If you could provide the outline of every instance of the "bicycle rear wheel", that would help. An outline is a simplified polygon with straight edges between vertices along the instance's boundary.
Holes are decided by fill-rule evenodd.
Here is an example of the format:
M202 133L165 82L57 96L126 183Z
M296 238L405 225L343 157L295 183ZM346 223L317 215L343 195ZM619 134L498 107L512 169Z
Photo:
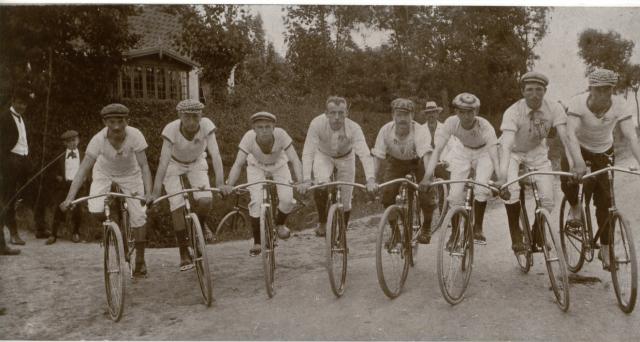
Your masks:
M559 222L560 240L563 253L569 271L576 273L582 268L585 261L586 246L589 239L586 230L585 220L583 220L581 227L577 228L568 226L568 220L570 209L570 205L566 197L564 197L561 204Z
M434 233L440 228L446 214L449 206L449 202L447 201L448 193L448 185L441 185L436 187L435 194L435 200L436 206L433 212L432 219L432 233ZM440 180L439 178L434 181Z
M409 266L409 250L407 244L406 233L408 230L404 221L403 213L399 206L395 205L391 205L385 211L379 224L379 233L377 238L376 251L376 265L378 282L385 295L392 299L397 297L400 293L403 287L407 277ZM389 221L391 217L392 222Z
M634 242L631 229L627 220L618 212L613 214L613 222L611 222L610 237L611 246L610 251L610 258L611 262L610 269L615 292L621 310L626 313L632 313L636 302L638 281L637 276L637 262Z
M215 236L218 241L234 238L248 239L252 237L252 235L249 218L248 218L246 213L240 210L236 210L234 209L226 214L220 221L215 231Z
M408 203L411 207L412 214L411 218L412 222L411 227L411 235L412 236L408 237L410 241L411 255L410 266L415 266L419 245L420 245L417 240L420 234L420 230L423 222L424 222L423 213L421 208L419 204L419 198L418 194L415 190L412 195L414 199Z
M463 299L470 280L473 262L473 252L474 246L473 235L473 231L467 211L462 207L455 207L449 210L442 223L443 227L443 231L440 236L439 245L439 251L437 259L437 269L439 281L439 286L442 294L446 301L452 305L460 303Z
M190 213L188 222L190 222L191 240L193 255L193 259L201 291L206 305L211 306L213 300L213 296L212 292L213 286L210 271L208 259L206 251L206 245L199 219L195 213Z
M104 245L104 266L105 286L108 306L111 319L117 322L121 319L123 313L126 287L124 272L125 272L124 247L122 236L118 227L114 222L107 222L103 239Z
M327 222L328 230L326 236L327 258L327 267L331 288L334 294L339 298L344 292L347 273L347 265L348 253L346 237L346 228L345 230L343 211L338 204L333 204L329 209Z
M275 295L274 281L275 279L275 238L271 208L263 205L261 209L260 222L261 245L265 283L267 294L270 299Z
M569 286L564 255L558 248L557 241L551 229L549 213L543 209L539 212L539 224L541 225L544 242L543 249L548 274L554 294L556 298L556 303L561 310L567 312L570 303L569 292Z

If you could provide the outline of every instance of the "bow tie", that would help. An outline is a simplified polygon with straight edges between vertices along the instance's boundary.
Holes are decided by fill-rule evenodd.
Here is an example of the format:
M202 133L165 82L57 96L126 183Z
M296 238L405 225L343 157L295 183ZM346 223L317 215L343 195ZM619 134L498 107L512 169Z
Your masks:
M74 159L78 157L77 156L75 152L76 151L70 151L67 156L66 158L68 159L70 158Z

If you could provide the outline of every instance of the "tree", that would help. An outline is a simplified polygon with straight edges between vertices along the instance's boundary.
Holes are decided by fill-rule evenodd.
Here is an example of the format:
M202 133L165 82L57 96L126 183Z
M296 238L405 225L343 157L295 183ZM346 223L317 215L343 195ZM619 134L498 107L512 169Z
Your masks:
M614 71L619 74L623 74L627 68L633 49L635 45L633 41L623 39L619 33L611 30L606 33L595 29L586 29L580 34L578 42L579 51L578 54L584 61L587 66L585 75L587 75L596 68L606 68Z

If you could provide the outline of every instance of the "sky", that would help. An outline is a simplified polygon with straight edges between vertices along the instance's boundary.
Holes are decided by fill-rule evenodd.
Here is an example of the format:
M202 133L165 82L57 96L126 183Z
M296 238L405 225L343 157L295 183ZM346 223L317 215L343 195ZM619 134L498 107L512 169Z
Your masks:
M535 64L535 70L545 73L550 79L547 95L550 99L566 101L571 96L586 89L587 82L584 75L585 65L579 57L577 42L579 33L588 28L592 28L605 31L613 30L621 34L622 38L630 40L636 43L631 60L634 63L640 63L640 7L620 7L616 8L598 7L556 7L550 12L548 30L546 35L539 43L533 51L541 57ZM283 18L282 5L250 5L252 12L261 14L267 39L273 43L276 50L283 56L286 52L286 45L284 41L285 28ZM370 32L354 37L360 45L376 46L386 39L383 34L374 34Z

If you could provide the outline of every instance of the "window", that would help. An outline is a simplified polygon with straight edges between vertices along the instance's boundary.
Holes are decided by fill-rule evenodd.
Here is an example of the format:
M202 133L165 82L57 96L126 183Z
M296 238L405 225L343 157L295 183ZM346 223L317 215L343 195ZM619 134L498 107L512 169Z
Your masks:
M186 99L189 97L188 94L188 77L186 72L182 71L181 73L180 71L181 87L181 97L182 99Z
M171 70L170 72L169 70L169 77L170 97L171 99L180 100L180 92L179 94L180 88L180 80L178 72L176 71Z
M133 73L133 83L134 97L137 98L142 98L144 97L143 88L143 76L142 67L135 67Z
M131 68L129 67L125 67L123 68L122 79L122 84L123 94L122 94L124 98L129 98L133 97L131 79Z
M154 68L152 67L146 67L146 98L154 99L157 98L156 90L156 86Z
M163 68L155 68L156 77L157 91L157 98L160 99L166 99L165 77L165 69Z

